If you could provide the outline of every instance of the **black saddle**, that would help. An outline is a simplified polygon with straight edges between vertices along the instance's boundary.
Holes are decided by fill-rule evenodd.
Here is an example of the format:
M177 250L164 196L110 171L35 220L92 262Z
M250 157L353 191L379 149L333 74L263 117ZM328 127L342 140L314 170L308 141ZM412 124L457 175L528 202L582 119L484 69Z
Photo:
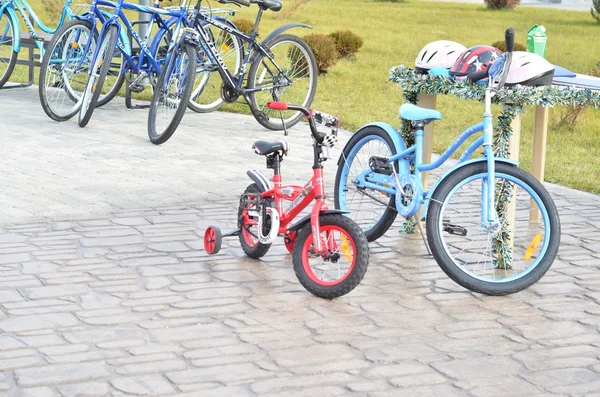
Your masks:
M282 155L286 153L289 149L288 143L284 141L271 141L259 140L254 143L252 147L257 154L266 156L272 153L278 152Z
M281 0L255 0L252 2L258 4L262 7L273 11L276 12L281 10L282 6Z

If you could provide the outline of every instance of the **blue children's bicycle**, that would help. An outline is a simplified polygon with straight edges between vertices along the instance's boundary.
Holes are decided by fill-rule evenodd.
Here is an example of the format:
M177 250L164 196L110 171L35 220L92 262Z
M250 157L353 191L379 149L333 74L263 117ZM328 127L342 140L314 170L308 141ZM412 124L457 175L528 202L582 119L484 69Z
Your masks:
M506 35L506 51L484 75L480 72L468 77L474 82L489 76L489 83L485 97L485 111L482 122L464 131L437 160L429 164L423 164L424 125L443 117L440 112L408 104L400 106L400 116L410 121L416 136L416 144L408 149L393 126L382 123L372 123L361 128L348 142L340 159L335 185L335 203L337 209L349 211L351 216L363 229L370 242L377 239L389 229L398 213L407 218L416 216L422 204L424 208L421 217L426 219L427 242L435 259L444 272L457 283L473 291L491 295L505 295L525 289L540 279L550 267L556 257L560 240L560 221L554 202L545 188L533 176L518 168L516 161L495 157L492 146L493 134L491 107L492 97L504 85L510 67L515 32L509 28ZM420 173L438 168L471 136L482 131L483 135L470 144L460 158L458 163L442 176L429 191L424 191ZM483 157L470 159L471 154L483 146Z
M40 19L26 0L9 0L0 2L0 89L8 81L15 67L21 46L21 29L17 13L21 15L22 20L30 33L32 38L36 40L36 44L42 57L45 55L44 38L44 33L53 35L58 31L67 23L72 20L77 16L77 12L71 8L72 0L66 0L60 15L58 23L56 28L47 27ZM120 79L116 79L107 88L106 93L100 100L99 105L107 103L116 95L120 87L117 83ZM126 36L122 35L121 40L124 48L129 48L129 43ZM101 12L105 18L110 17L110 13L104 10ZM35 24L43 32L41 33L35 29ZM118 63L119 59L112 61Z

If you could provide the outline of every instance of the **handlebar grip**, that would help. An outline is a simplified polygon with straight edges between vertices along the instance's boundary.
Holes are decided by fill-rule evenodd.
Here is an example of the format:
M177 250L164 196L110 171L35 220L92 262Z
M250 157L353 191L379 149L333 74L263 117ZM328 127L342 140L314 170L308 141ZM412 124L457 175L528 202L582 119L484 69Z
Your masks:
M487 70L483 71L470 73L467 77L471 82L475 83L480 80L485 78L489 77L489 70Z
M506 52L513 52L514 50L514 28L510 28L506 30L505 35L505 46Z
M280 111L288 110L288 104L284 102L268 102L267 105L268 108L274 110L282 110Z
M305 117L309 118L311 115L311 110L298 105L289 104L284 102L268 102L267 107L273 110L282 110L280 111L286 110L299 111L303 113Z
M243 0L232 0L233 2L238 4L241 5L248 7L250 7L251 3L247 1Z

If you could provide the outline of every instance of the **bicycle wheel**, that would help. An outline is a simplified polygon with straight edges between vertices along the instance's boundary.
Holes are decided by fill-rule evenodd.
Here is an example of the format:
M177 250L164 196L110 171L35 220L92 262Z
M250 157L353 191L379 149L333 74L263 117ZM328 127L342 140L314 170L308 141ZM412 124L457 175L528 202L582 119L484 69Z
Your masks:
M104 82L102 86L102 90L99 98L96 107L100 107L110 102L119 92L125 80L125 72L124 68L126 60L121 50L117 45L114 49L110 65ZM124 47L125 45L120 37L118 40L120 46Z
M12 20L6 8L0 15L0 89L8 81L14 69L18 55L18 54L13 48L15 32Z
M457 283L470 290L489 295L504 295L521 291L538 281L547 271L555 259L560 241L560 223L558 213L551 197L544 187L533 176L514 166L497 162L495 166L496 211L501 220L499 230L487 230L482 225L482 198L487 188L487 164L483 162L469 165L455 171L443 180L430 199L426 222L428 241L434 258L445 273ZM533 221L529 218L539 214L539 221Z
M387 159L396 153L396 148L388 134L379 127L368 127L353 135L343 150L339 161L336 176L334 195L335 208L350 212L350 216L361 228L370 242L379 238L390 228L397 215L395 204L395 196L376 190L360 188L353 181L362 173L370 168L370 158L377 157ZM397 162L394 166L397 170Z
M262 56L258 56L251 66L248 76L248 89L257 89L288 84L288 86L260 91L248 94L247 99L252 112L257 121L266 128L273 130L282 130L285 123L286 128L293 126L301 119L303 113L291 111L279 111L268 109L266 103L270 101L281 101L306 107L310 107L317 89L317 69L315 57L311 49L305 41L296 36L286 34L282 34L265 44L282 71L280 73L271 60Z
M260 194L260 190L257 185L253 183L248 186L241 197L238 212L238 226L240 230L239 238L241 246L247 256L254 259L258 259L267 253L271 246L270 244L260 244L258 237L258 216L250 214L259 210L256 205L244 203L247 199L252 200L256 199ZM268 234L268 229L265 233L263 234Z
M301 284L311 293L321 298L332 299L346 294L354 289L361 281L366 273L369 261L369 250L367 241L359 226L349 218L339 214L325 215L320 217L320 233L321 245L328 248L328 254L324 257L315 252L311 225L305 226L298 235L293 254L293 264L296 275Z
M211 63L205 53L200 49L198 55L197 69L194 86L189 104L189 108L200 113L206 113L214 111L221 107L224 102L221 95L221 89L223 81L219 72L215 64ZM204 28L211 38L218 53L229 71L233 74L239 69L243 58L243 46L240 40L232 34L215 26L207 24ZM218 20L220 22L235 28L234 24L226 20Z
M72 20L61 27L54 35L47 48L41 63L39 83L39 94L42 107L46 114L55 121L65 121L71 118L79 111L83 94L88 78L89 65L96 43L93 38L90 42L90 48L86 51L86 46L91 33L91 25L88 21Z
M196 50L191 44L183 43L167 55L167 60L155 87L152 98L148 120L148 132L151 142L155 144L161 144L167 141L173 134L179 125L187 107L187 103L190 99L196 68Z
M88 123L92 115L102 91L104 82L111 66L111 62L118 38L118 29L116 25L107 26L104 37L99 45L99 49L97 53L97 57L88 76L88 80L83 94L78 123L80 127L85 127Z

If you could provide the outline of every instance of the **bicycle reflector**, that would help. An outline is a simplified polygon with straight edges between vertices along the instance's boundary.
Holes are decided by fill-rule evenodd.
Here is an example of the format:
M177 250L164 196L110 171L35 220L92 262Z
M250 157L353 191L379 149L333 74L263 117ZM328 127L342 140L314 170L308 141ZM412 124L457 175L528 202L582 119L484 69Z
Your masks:
M288 109L288 107L287 103L283 102L268 102L267 105L268 108L274 110L278 110L283 111Z

